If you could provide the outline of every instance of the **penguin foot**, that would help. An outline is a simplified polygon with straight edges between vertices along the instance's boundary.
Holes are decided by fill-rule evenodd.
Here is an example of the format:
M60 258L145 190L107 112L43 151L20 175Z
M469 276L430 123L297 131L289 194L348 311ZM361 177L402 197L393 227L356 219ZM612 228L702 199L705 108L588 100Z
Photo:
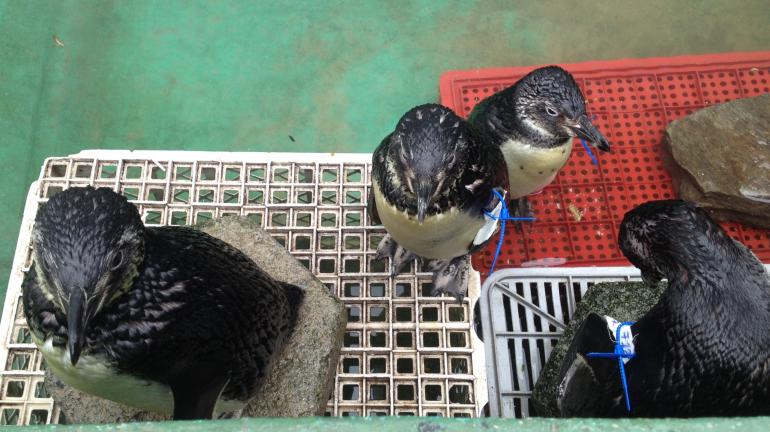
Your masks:
M218 419L241 419L244 408L236 411L219 413L219 414L215 416Z
M394 276L400 273L413 261L418 258L418 256L402 247L387 233L378 246L377 253L375 259L379 261L384 259L391 258L392 262L391 269L391 276Z
M429 259L420 257L420 262L421 266L420 270L423 272L434 273L440 270L446 266L448 261L446 260Z
M436 296L443 294L448 294L453 296L459 303L463 300L467 292L470 262L468 254L448 260L431 260L430 267L435 269L432 280L433 284L433 289L431 295Z
M516 199L512 199L509 203L510 215L515 218L529 218L533 217L533 214L530 203L525 196ZM518 233L523 233L524 229L523 230L525 221L518 220L513 222L516 229Z

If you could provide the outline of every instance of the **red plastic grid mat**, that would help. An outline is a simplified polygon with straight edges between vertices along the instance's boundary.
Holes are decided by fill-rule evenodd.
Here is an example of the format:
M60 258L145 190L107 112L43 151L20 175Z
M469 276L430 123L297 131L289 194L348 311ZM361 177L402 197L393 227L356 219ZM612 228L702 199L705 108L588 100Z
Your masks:
M651 200L676 197L671 177L663 165L662 144L666 127L672 121L709 105L770 92L770 51L758 52L590 62L560 65L573 74L585 96L589 113L596 116L594 122L612 143L612 153L597 154L600 163L594 166L579 142L565 166L551 185L530 198L537 222L525 225L522 234L509 224L496 269L532 265L601 266L628 265L617 246L617 230L625 212L639 204ZM466 117L480 100L512 84L538 66L450 71L443 74L440 81L441 103ZM770 262L770 232L730 222L722 224L730 234L748 246L765 262ZM474 267L485 275L490 268L498 237L473 257Z

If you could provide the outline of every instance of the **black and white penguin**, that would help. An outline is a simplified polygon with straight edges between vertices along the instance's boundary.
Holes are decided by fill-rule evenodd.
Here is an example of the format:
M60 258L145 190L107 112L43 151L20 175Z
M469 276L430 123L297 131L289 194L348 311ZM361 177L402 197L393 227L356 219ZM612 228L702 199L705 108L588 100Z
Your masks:
M258 390L293 327L303 293L300 288L273 280L245 255L229 245L202 232L186 227L144 228L137 208L111 189L70 188L53 197L39 209L33 230L34 262L22 285L24 310L34 340L52 372L68 384L84 392L146 410L173 414L175 419L211 418L213 414L239 411Z
M549 66L534 70L509 87L490 96L480 102L470 114L469 121L491 137L494 144L500 147L506 162L510 184L508 189L509 197L519 202L513 209L518 216L529 216L529 211L525 196L541 190L552 182L571 154L574 138L578 137L585 140L602 151L610 151L610 144L591 122L586 113L584 97L571 74L558 66Z
M748 248L731 238L701 209L690 203L676 200L646 202L627 213L620 228L620 248L628 259L641 270L645 282L656 283L666 277L669 286L656 305L632 326L627 339L632 341L634 356L625 365L631 411L627 411L617 360L586 356L591 352L613 352L613 342L608 331L609 317L589 316L576 334L561 369L558 403L562 416L621 416L672 417L770 415L770 278L764 266Z
M485 210L499 213L501 204L492 190L502 193L507 181L504 162L499 148L490 144L487 138L449 109L437 104L427 104L410 109L399 121L394 131L385 138L374 152L372 163L372 187L370 195L369 211L375 223L384 225L388 234L379 245L378 256L392 258L394 271L398 272L415 257L423 258L423 267L433 272L434 294L447 293L461 299L466 294L469 263L468 255L485 244L497 229L496 220L484 215Z

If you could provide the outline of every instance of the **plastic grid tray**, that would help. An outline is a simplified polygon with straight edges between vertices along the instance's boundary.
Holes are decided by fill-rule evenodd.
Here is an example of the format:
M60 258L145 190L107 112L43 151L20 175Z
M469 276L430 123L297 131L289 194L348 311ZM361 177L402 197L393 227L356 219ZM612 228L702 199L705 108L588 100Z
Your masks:
M626 211L645 201L676 197L671 178L663 165L662 144L665 129L670 122L708 105L770 92L770 51L762 52L593 62L562 65L574 75L586 98L589 113L596 116L595 123L612 143L612 153L597 155L600 163L596 167L578 142L572 155L552 185L530 198L537 221L527 226L521 235L512 227L508 229L497 268L525 265L551 265L566 262L567 266L599 265L604 266L629 265L617 247L617 229ZM480 100L515 82L535 67L449 71L440 80L441 102L466 117ZM770 262L770 232L734 223L724 223L725 230L749 247L765 262ZM496 240L474 257L474 266L485 275L491 265Z
M596 283L620 281L641 281L639 270L634 267L567 267L569 268L507 269L497 271L484 282L479 302L484 344L487 361L486 365L489 390L489 411L491 416L513 417L522 418L530 415L530 397L539 376L557 342L573 315L578 304L588 289ZM770 272L770 265L765 266Z
M146 225L183 225L229 215L244 215L259 223L323 282L347 305L348 323L332 396L325 414L335 416L378 415L477 416L487 400L483 349L475 333L470 330L471 303L478 295L480 282L477 272L470 278L469 297L462 304L449 297L430 297L430 275L415 268L391 278L385 264L373 262L376 247L384 234L382 226L371 226L366 211L370 154L308 154L118 151L93 150L64 158L49 158L42 169L39 181L33 184L28 197L0 327L2 337L0 403L0 424L56 423L59 412L43 390L42 357L31 342L20 302L20 284L31 263L30 232L39 203L66 187L88 185L109 187L120 191L137 205Z

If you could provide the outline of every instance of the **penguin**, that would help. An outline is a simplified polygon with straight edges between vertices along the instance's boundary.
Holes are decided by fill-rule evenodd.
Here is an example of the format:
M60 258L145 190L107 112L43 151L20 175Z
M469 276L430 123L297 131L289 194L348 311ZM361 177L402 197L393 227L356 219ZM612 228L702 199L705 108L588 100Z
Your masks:
M53 373L75 389L141 409L170 414L176 419L207 419L221 413L239 412L260 387L293 328L303 295L301 288L274 280L238 249L190 227L144 227L136 207L110 188L73 187L56 194L38 210L32 233L33 263L22 284L24 312L34 341Z
M470 254L484 245L497 230L497 220L492 216L485 216L485 211L499 215L502 204L493 191L502 192L507 183L505 165L499 148L490 144L488 138L448 108L437 104L428 104L415 107L402 116L393 132L386 136L373 153L372 164L372 183L368 208L373 222L384 226L388 233L378 246L377 258L392 258L393 273L397 273L415 258L419 258L425 270L433 272L433 295L450 294L461 300L466 292Z
M571 74L557 66L548 66L534 70L512 85L484 99L475 106L469 117L469 121L492 139L493 144L500 148L505 160L510 184L507 191L512 202L512 214L521 217L531 216L526 196L540 191L552 182L571 154L574 138L579 137L605 153L611 150L608 141L591 122L586 113L584 97Z
M668 279L668 286L657 304L630 327L631 334L626 336L634 355L625 365L629 396L630 413L627 409L617 360L586 356L591 352L613 352L614 344L608 331L611 318L591 314L578 330L561 367L557 399L561 416L615 416L672 417L770 415L770 276L763 265L747 247L732 238L703 210L690 203L679 200L664 200L645 203L628 212L622 222L619 235L619 247L631 263L640 269L645 283L656 284L663 278Z

